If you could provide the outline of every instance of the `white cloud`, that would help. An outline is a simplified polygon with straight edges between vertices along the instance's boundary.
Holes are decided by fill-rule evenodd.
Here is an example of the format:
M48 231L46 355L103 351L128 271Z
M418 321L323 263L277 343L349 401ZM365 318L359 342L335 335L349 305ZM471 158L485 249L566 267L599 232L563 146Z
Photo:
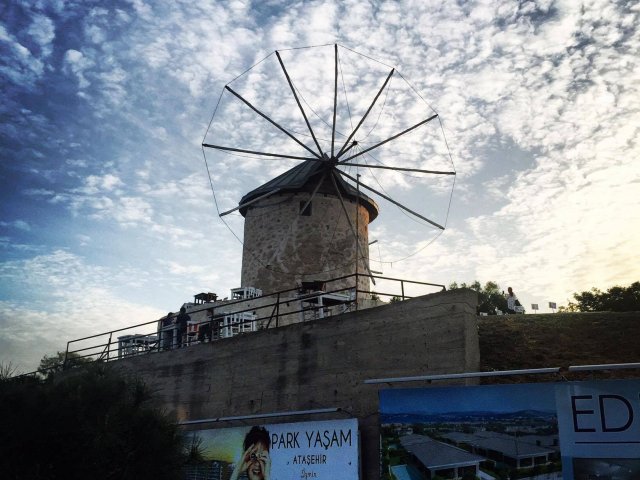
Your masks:
M206 267L202 265L184 265L174 261L158 260L159 264L163 266L170 273L176 275L187 275L189 276L202 274L206 269Z
M36 57L12 35L8 32L4 25L0 24L0 41L4 42L8 46L9 58L6 58L2 65L0 65L0 74L6 75L11 81L15 85L29 89L33 87L44 71L44 63Z
M79 234L75 236L78 240L80 245L83 246L87 246L91 244L92 239L90 236L82 234Z
M26 231L30 231L31 229L31 225L27 222L23 220L17 220L10 222L0 221L0 226L12 228L19 230Z
M74 49L70 49L65 52L64 60L66 71L74 75L78 81L78 85L81 90L85 89L91 85L91 83L84 73L94 65L94 61L79 51Z
M124 185L122 181L116 176L111 174L107 174L101 177L93 176L87 177L87 185L90 187L96 187L102 190L109 191L113 191L116 187Z
M142 0L129 0L129 4L130 2L134 8L136 13L142 18L146 20L150 20L153 19L153 11L151 6L146 3Z
M140 198L132 197L122 197L114 207L111 213L116 221L123 225L136 225L142 223L151 223L151 219L153 215L153 207L147 202Z
M44 354L51 354L58 350L64 350L68 340L159 318L165 313L156 308L138 304L124 299L115 291L112 285L126 285L131 283L131 271L120 272L89 265L80 257L64 251L58 251L26 260L0 263L0 277L3 283L10 282L32 294L19 301L0 301L0 322L2 326L0 338L1 363L11 361L23 371L32 371Z
M53 21L47 16L41 14L37 14L32 17L32 22L26 32L37 42L41 49L41 56L46 58L52 53L52 43L55 38L55 27Z
M88 160L80 159L68 159L64 162L68 165L72 167L86 168L90 164L86 161Z

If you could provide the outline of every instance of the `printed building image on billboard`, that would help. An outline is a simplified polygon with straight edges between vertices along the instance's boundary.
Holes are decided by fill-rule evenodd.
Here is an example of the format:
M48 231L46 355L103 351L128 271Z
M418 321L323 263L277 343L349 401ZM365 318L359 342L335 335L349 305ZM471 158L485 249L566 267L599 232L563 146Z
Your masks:
M359 456L357 419L324 421L196 430L185 432L187 443L193 447L191 459L184 469L186 480L304 480L308 479L327 480L340 479L357 480L359 472Z
M515 384L489 386L384 390L380 392L381 448L381 478L387 480L484 479L562 479L562 471L554 384Z
M604 458L573 458L571 464L573 468L573 479L578 480L636 480L640 479L640 460L636 459Z

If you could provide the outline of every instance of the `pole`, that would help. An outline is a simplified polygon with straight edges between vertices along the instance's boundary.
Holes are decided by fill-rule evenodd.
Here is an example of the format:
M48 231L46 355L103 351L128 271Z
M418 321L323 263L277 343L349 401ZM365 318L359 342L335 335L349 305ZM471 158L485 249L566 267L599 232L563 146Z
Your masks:
M358 255L360 247L359 242L359 213L360 197L359 195L360 191L359 184L360 174L357 174L356 177L357 194L356 199L356 247L355 258L356 280L356 299L355 297L356 305L356 311L358 310L358 306L359 276L359 255Z
M70 340L67 344L63 361L62 369L65 370L66 370L67 363L68 359L69 348Z

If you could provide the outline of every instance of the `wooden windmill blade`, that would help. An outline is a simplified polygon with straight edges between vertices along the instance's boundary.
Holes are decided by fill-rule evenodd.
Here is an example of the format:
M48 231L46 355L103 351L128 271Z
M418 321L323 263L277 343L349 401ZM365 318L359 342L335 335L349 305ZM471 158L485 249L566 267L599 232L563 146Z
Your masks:
M250 267L261 271L264 278L271 276L298 280L316 275L327 277L354 271L371 275L368 256L360 244L368 245L366 228L380 213L375 199L382 199L407 216L417 219L423 225L442 230L445 223L420 210L424 203L413 204L395 195L415 191L411 184L422 186L417 179L430 176L444 178L455 177L453 166L442 161L432 165L426 153L442 154L442 150L424 148L440 124L438 114L411 102L416 99L415 89L403 85L404 78L396 69L365 56L338 45L276 51L225 86L203 143L207 165L211 162L212 183L235 189L235 195L214 188L214 194L226 202L236 197L235 203L218 210L220 216L238 224L237 211L244 219L243 278ZM305 250L313 253L313 260L299 260ZM359 173L367 178L359 181Z

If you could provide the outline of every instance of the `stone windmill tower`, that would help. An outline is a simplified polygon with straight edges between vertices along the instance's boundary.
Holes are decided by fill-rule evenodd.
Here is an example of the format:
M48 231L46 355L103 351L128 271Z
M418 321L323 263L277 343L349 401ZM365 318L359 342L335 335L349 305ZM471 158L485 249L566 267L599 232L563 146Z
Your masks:
M401 247L423 241L416 233L417 227L445 228L426 216L433 216L439 202L447 201L443 193L446 177L455 175L438 115L396 69L345 47L322 45L273 52L227 84L221 93L202 144L204 156L218 212L221 218L234 212L241 213L222 220L239 240L232 226L244 229L241 283L243 287L256 287L266 294L294 288L303 282L326 281L346 276L352 277L326 286L332 290L356 287L362 299L370 292L369 243L368 225L378 217L389 249L401 260L412 256L398 253ZM222 185L226 193L216 196L214 182ZM387 202L384 209L378 209L379 198ZM278 174L266 175L273 168ZM431 186L435 193L427 198Z
M378 207L374 201L331 172L331 162L327 160L314 161L310 160L298 165L248 193L240 201L240 213L245 217L242 271L242 285L258 287L266 293L289 289L302 282L313 281L322 281L355 274L369 274L368 241L368 225L378 216ZM354 277L330 284L331 289L354 287ZM363 292L369 291L369 277L358 277L358 291Z

